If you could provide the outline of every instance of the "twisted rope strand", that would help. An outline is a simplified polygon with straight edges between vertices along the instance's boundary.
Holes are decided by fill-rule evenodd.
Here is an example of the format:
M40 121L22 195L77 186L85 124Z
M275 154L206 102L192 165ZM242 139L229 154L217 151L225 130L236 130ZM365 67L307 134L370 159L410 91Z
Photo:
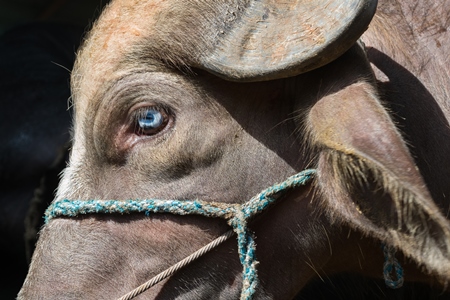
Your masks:
M144 292L163 280L177 272L179 270L205 254L227 240L234 235L233 230L229 230L208 244L185 258L166 270L160 273L145 283L126 294L117 300L128 300L133 298Z

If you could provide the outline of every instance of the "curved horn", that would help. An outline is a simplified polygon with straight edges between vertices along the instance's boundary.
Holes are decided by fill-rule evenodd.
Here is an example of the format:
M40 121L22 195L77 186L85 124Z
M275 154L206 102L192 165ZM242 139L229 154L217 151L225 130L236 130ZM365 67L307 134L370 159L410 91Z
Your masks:
M199 67L228 80L243 81L260 81L293 76L322 66L330 62L342 54L351 47L367 28L376 10L377 0L309 0L285 1L267 0L257 1L249 1L246 7L227 7L227 13L229 17L215 26L219 33L211 50L203 53L195 59Z

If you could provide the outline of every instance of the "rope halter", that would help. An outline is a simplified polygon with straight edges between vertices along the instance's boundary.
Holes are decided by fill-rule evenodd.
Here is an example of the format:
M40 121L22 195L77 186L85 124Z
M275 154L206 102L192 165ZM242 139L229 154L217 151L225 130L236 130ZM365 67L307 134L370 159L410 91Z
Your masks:
M248 221L266 209L280 198L281 194L292 188L304 185L313 177L316 171L312 169L308 169L290 177L283 182L272 186L264 190L243 204L229 204L213 202L207 202L199 200L191 201L149 199L151 200L129 200L125 201L109 200L59 200L52 203L47 209L44 216L46 225L52 219L58 217L73 217L82 214L117 213L123 214L137 212L143 212L148 216L152 213L170 213L178 215L187 215L191 214L225 219L232 229L222 235L176 264L120 298L119 300L125 300L132 299L171 275L194 260L203 255L228 239L235 233L237 238L239 256L243 269L242 273L243 283L240 299L245 300L253 299L258 283L257 268L258 262L255 255L256 247L254 234L247 226ZM389 247L385 247L384 279L387 286L393 288L400 288L403 283L403 274L401 266L395 258L395 250ZM397 280L393 280L390 275L395 268Z
M160 200L155 199L145 200L129 200L125 201L109 200L59 200L52 203L45 212L45 224L55 217L74 217L81 214L116 213L123 214L137 212L143 212L147 215L154 213L170 213L180 215L194 214L209 217L216 217L225 219L237 235L238 251L243 270L242 274L243 282L240 299L252 299L258 285L257 262L255 254L256 248L254 233L249 230L247 224L250 219L259 214L280 198L281 193L298 186L304 185L315 175L315 170L309 169L292 176L280 183L266 189L243 204L228 204L202 201ZM157 274L158 280L153 279L120 298L121 300L130 299L136 296L171 274L164 277ZM229 238L232 234L226 233L218 238L222 242ZM217 241L216 240L204 247L204 248ZM199 252L202 248L187 258Z

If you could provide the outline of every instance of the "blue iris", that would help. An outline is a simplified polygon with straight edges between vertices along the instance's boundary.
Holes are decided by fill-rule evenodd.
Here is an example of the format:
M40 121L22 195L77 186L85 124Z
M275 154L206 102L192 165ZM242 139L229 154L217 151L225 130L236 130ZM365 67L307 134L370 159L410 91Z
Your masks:
M142 116L139 117L137 121L141 129L146 130L152 129L156 129L162 125L164 121L163 115L158 110L152 109L148 109L143 112Z

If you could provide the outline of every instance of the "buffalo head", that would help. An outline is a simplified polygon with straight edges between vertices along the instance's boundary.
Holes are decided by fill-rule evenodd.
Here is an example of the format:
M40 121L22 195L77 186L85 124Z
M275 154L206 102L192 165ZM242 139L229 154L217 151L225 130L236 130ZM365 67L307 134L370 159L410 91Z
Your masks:
M216 202L227 204L242 203L264 188L306 168L318 169L314 181L305 186L289 191L278 204L249 224L256 235L259 281L256 298L291 299L314 277L342 272L360 273L370 277L381 277L382 261L381 241L400 250L399 257L411 257L404 265L411 270L409 279L423 281L436 277L443 283L450 278L450 225L437 205L404 139L381 100L380 90L363 44L356 41L366 29L375 11L376 1L205 1L149 1L115 0L106 8L80 51L72 76L72 89L75 112L73 142L70 162L63 175L56 198L73 200L112 199L119 200L156 198ZM121 296L204 245L228 229L225 221L197 216L95 214L51 220L42 230L30 271L19 298L72 299L88 298L109 299ZM146 292L140 297L162 299L179 297L183 299L238 298L241 290L241 268L235 243L228 241Z

